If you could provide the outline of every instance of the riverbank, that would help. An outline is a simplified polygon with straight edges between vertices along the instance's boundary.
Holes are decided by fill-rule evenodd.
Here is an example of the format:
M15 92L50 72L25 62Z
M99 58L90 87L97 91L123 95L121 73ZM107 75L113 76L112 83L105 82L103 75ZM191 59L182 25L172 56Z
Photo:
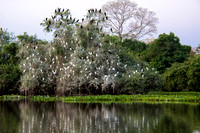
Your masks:
M29 99L32 101L38 101L36 102L43 101L61 101L70 103L79 103L77 102L86 103L92 103L111 102L116 103L121 102L119 103L136 102L187 102L200 103L200 92L150 92L147 94L143 95L139 94L135 95L102 95L82 96L77 96L63 97L59 97L39 96L28 96L12 95L8 95L0 96L0 100L16 100Z

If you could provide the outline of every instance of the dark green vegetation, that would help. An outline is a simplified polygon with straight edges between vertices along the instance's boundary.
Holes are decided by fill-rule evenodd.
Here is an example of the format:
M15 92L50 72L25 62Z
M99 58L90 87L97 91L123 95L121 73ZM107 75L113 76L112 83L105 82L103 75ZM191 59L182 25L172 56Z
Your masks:
M135 95L107 95L89 96L80 96L68 97L64 97L63 96L62 101L67 102L104 102L138 102L136 101L145 102L171 102L169 101L178 102L190 102L199 103L200 101L200 93L193 92L191 93L165 93L161 92L159 93L157 92L153 93L153 92L146 95L139 95L141 94Z
M161 34L158 39L155 39L149 46L143 53L143 57L142 58L148 62L151 62L151 66L157 69L160 73L164 73L167 68L171 67L172 64L178 62L176 63L181 63L185 61L186 61L189 56L191 51L191 47L190 46L186 46L182 45L181 46L180 39L173 34L175 33L171 33L168 35L164 33L165 34Z
M147 94L143 95L139 94L135 95L109 95L83 96L77 96L63 97L59 97L39 96L26 96L12 95L8 95L0 96L0 100L7 101L12 100L10 101L25 99L33 101L41 101L45 102L54 101L60 101L74 103L125 103L140 102L149 103L153 102L154 103L167 102L190 103L194 103L199 104L200 102L200 93L198 92L150 92Z
M102 95L109 94L114 95L127 94L145 94L151 91L174 91L178 92L185 91L200 91L200 54L191 54L191 47L180 44L179 38L172 33L168 34L162 34L156 39L149 44L136 40L126 39L121 41L118 36L113 36L108 34L102 25L106 24L106 14L97 10L93 9L88 10L86 17L81 20L77 20L72 17L69 10L62 10L58 7L51 18L46 18L41 24L46 32L53 32L55 39L51 42L44 41L39 39L35 36L30 36L26 33L15 37L10 33L5 30L0 30L0 95L16 94L29 95L71 96L78 95ZM130 99L139 98L140 95L130 96ZM165 97L158 97L157 100L165 100ZM176 100L175 96L169 100ZM195 99L189 97L189 101ZM187 99L187 97L182 97L182 99Z

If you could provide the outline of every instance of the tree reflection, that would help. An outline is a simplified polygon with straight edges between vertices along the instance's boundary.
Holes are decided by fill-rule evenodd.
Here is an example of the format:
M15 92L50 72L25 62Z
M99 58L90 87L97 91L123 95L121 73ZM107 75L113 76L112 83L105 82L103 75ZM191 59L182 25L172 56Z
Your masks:
M23 133L28 133L26 132L35 133L69 133L73 132L78 133L98 133L113 132L130 133L134 132L143 133L152 133L161 132L165 133L172 132L189 132L200 131L199 127L200 121L199 106L188 105L180 104L147 104L143 103L123 104L102 104L98 103L94 104L88 103L74 103L52 102L19 102L18 104L12 105L12 109L7 109L11 106L5 108L5 102L0 107L0 112L2 117L0 117L0 125L2 125L1 131L8 131ZM8 130L4 128L9 126L11 124L13 128ZM7 118L12 118L11 120ZM10 123L8 122L13 121Z

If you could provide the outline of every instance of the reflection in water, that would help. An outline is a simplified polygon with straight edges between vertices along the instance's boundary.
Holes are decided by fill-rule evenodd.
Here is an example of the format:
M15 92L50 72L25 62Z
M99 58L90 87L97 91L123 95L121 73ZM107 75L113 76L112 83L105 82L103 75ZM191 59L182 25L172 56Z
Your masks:
M154 133L158 132L169 133L173 133L183 132L185 133L200 132L200 106L189 105L181 104L147 104L143 103L123 104L93 104L73 103L51 102L32 102L28 101L8 102L4 102L0 101L0 133L134 133Z

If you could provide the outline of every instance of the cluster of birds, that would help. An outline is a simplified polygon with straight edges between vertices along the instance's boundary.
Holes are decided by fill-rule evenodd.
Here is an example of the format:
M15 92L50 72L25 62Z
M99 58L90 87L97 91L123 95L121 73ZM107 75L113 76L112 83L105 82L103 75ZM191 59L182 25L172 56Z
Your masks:
M97 62L97 60L103 60L99 58L104 58L103 53L99 49L95 51L85 51L84 56L78 59L82 60L80 65L75 62L77 61L72 59L69 63L64 60L69 57L65 56L67 55L63 55L63 62L59 62L58 56L52 57L53 53L54 53L56 48L54 46L49 48L47 54L41 53L38 52L38 46L32 46L26 45L28 46L25 46L27 50L25 50L27 54L28 50L33 52L28 54L30 55L26 57L25 61L22 62L21 68L23 69L23 73L31 73L33 78L38 78L35 73L39 72L43 74L44 72L48 73L52 73L53 75L57 76L64 81L64 77L67 78L72 78L74 77L76 73L79 77L83 75L86 79L92 78L96 78L100 77L104 79L108 80L112 77L125 76L118 70L122 68L125 72L127 68L127 64L122 64L124 63L120 62L119 56L116 56L118 60L107 59L103 61L105 62ZM140 64L136 64L137 68L135 71L130 72L128 76L129 78L134 75L138 73L140 73L143 78L144 76L144 71L146 71L151 70L147 67L141 69ZM75 54L73 53L69 56L72 58L76 58ZM62 77L59 77L59 73L62 73L67 76ZM63 48L67 48L67 44L63 44ZM48 65L46 66L48 67L40 67L44 64ZM70 51L74 50L71 48L69 48ZM155 71L153 67L151 71ZM42 78L43 82L46 79ZM63 64L61 65L57 65L61 63ZM48 69L49 70L44 70L44 69ZM78 73L76 72L78 69ZM94 67L96 68L91 68Z
M40 80L44 83L49 82L47 81L52 81L52 77L58 81L71 83L67 81L74 81L82 76L82 79L89 81L90 80L94 80L97 82L105 81L108 83L117 78L123 77L128 71L128 77L130 78L134 75L138 73L143 77L145 77L145 71L153 71L147 67L143 68L140 64L136 64L135 70L133 71L129 70L128 64L123 64L120 60L119 56L111 50L101 50L101 42L92 42L99 47L89 48L82 48L82 52L80 52L74 47L73 47L64 41L60 41L61 49L65 52L61 55L56 55L57 47L53 44L49 44L44 46L35 44L36 45L29 45L23 46L24 51L27 56L24 60L21 61L21 68L25 76L26 75L31 75L31 77ZM103 21L108 19L105 12L104 14L101 10L93 9L88 10L87 25L84 24L85 19L82 19L82 22L80 24L78 20L71 18L69 9L66 10L59 8L55 10L55 15L48 19L48 18L45 19L45 23L48 29L54 25L62 26L64 23L69 24L77 24L78 22L81 29L85 28L86 25L88 31L90 30L89 28L95 26L97 28L99 27L99 20ZM92 14L101 14L100 18L92 18ZM41 47L45 47L45 53L41 51ZM102 29L95 29L98 30L102 30ZM90 37L93 39L93 36Z

